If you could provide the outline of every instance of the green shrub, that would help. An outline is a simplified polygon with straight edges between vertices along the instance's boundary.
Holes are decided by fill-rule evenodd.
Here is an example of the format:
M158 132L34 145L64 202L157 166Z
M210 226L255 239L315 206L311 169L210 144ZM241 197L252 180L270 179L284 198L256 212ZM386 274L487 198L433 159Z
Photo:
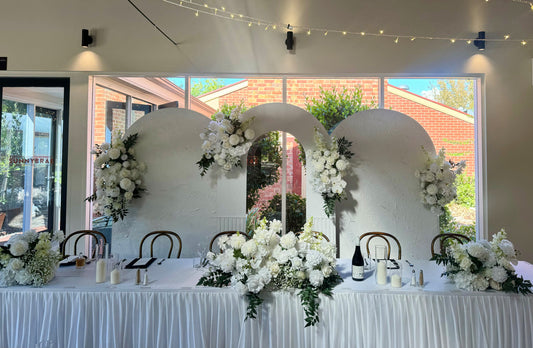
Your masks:
M476 203L475 198L475 178L465 175L467 174L462 174L457 176L455 183L457 190L457 198L454 200L457 204L468 207L475 207Z
M439 217L439 221L440 233L456 233L464 235L470 238L470 240L475 241L476 239L476 228L475 223L470 225L462 225L457 222L452 215L448 207L444 207L444 212Z
M363 103L363 93L361 88L359 87L349 90L345 87L338 93L334 86L331 91L325 90L320 86L320 94L319 98L306 98L306 110L315 116L324 126L329 133L343 120L356 112L371 109L377 107L373 99L368 105Z
M286 230L296 232L302 231L305 223L306 215L306 199L294 193L286 193L287 215ZM277 194L261 209L261 218L265 218L269 221L274 219L281 220L281 194Z

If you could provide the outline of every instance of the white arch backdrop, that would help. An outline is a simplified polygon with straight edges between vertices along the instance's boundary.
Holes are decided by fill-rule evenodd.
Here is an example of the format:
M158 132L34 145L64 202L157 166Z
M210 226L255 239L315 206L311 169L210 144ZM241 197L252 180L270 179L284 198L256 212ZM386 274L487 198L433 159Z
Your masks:
M193 257L198 249L206 246L213 235L220 230L234 229L245 230L246 168L237 168L225 175L214 167L202 178L196 164L202 155L200 134L207 126L210 119L196 112L183 109L165 109L146 115L128 129L127 134L139 133L136 149L137 158L147 164L148 170L145 176L147 191L142 198L132 201L126 220L113 224L113 252L126 256L137 256L139 242L146 233L155 230L173 230L181 235L184 246L182 257ZM393 233L400 238L405 255L412 258L419 256L421 249L429 249L429 239L438 232L437 218L421 206L418 196L418 182L412 173L423 164L421 145L430 151L434 151L431 141L420 125L406 115L386 110L373 110L359 113L343 121L334 131L334 135L345 136L353 143L352 150L356 155L355 176L348 180L349 200L338 204L338 230L336 234L334 221L324 215L321 196L313 191L308 178L307 191L307 216L315 217L315 229L323 231L334 240L338 238L341 257L351 257L354 237L369 230L381 230ZM285 131L295 136L307 150L314 147L314 132L315 126L323 135L327 134L322 125L307 111L289 104L271 103L252 108L245 113L245 118L255 117L253 128L258 136L274 130ZM420 244L427 242L427 247L421 248Z

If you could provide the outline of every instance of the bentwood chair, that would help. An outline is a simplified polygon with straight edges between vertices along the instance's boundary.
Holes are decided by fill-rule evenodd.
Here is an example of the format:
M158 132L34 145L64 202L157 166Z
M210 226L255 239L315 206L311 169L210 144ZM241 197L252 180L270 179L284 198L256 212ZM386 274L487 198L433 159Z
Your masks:
M168 255L168 258L170 258L174 247L174 240L178 241L177 242L177 254L176 258L180 258L181 253L182 249L182 242L180 237L177 233L170 231L166 231L154 231L149 233L145 235L141 241L139 249L139 257L142 258L143 244L147 239L152 238L150 245L150 257L153 257L153 247L156 240L161 237L166 237L170 243Z
M434 237L431 243L431 253L433 257L436 254L434 250L435 245L437 241L440 241L440 251L441 255L445 254L446 253L446 249L447 243L445 243L448 239L448 243L454 241L458 242L461 244L466 243L470 241L470 238L464 235L455 233L442 233Z
M317 231L312 231L314 235L314 236L323 238L328 242L330 242L330 240L323 232ZM294 234L297 236L303 233L303 231L300 231Z
M211 240L211 241L209 245L209 251L213 252L213 247L218 245L214 242L216 242L218 238L225 235L229 237L230 237L235 234L238 233L244 236L247 241L248 239L249 241L250 237L247 233L236 231L224 231L216 234Z
M77 255L77 245L80 239L85 236L94 238L95 245L99 245L99 241L103 241L103 245L107 243L106 237L101 232L93 230L80 230L72 233L67 236L61 244L60 248L63 258L70 255L66 255L66 249L68 241L72 239L73 237L77 236L73 243L74 243L73 247L73 251L74 251L73 255ZM94 249L92 257L94 258L96 251L96 249Z
M401 258L401 245L399 241L396 237L391 234L384 232L368 232L363 234L359 237L361 242L364 238L369 237L366 242L366 249L368 257L370 257L370 244L371 240L375 238L379 238L384 239L386 243L388 248L388 254L387 256L390 260L391 249L391 245L389 239L391 239L395 241L398 249L398 255L397 259L400 260Z

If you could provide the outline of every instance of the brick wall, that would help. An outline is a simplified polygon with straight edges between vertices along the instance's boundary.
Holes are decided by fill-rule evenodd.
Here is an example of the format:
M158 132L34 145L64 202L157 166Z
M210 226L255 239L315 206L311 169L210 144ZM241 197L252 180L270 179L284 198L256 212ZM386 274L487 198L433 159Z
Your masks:
M469 123L429 107L425 106L389 92L386 92L384 105L386 109L390 108L408 115L417 121L426 131L432 140L437 151L444 146L448 158L454 161L465 160L467 165L465 171L466 174L473 176L475 172L475 155L474 132L474 124Z
M106 140L105 136L106 118L106 101L126 102L126 96L117 92L105 88L101 86L97 85L95 89L94 121L94 144L102 144ZM113 110L113 127L117 126L120 129L124 130L125 124L125 112L120 112L120 110Z

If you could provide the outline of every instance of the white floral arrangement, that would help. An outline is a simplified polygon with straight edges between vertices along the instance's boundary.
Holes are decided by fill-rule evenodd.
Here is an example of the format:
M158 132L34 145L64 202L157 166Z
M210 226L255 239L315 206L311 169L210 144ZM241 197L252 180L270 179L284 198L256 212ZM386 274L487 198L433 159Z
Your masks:
M312 185L315 190L322 195L324 203L324 209L327 216L329 217L334 214L335 206L335 202L347 198L345 190L347 183L344 179L351 169L349 161L354 154L349 149L352 143L343 137L339 139L333 138L330 145L326 142L323 135L316 129L314 137L316 149L308 151L308 158L310 159L312 172Z
M13 235L5 245L0 247L0 286L28 285L40 287L46 284L53 279L61 257L59 250L59 245L64 237L63 233L59 231L55 233L29 231L19 234Z
M465 160L457 163L446 160L445 155L445 150L443 147L436 157L431 156L424 148L423 150L426 158L423 170L415 170L415 177L419 179L421 188L420 197L422 203L431 210L432 213L439 214L443 213L444 207L457 197L455 182L457 175L461 174L466 165Z
M495 234L490 242L483 240L478 242L472 241L464 244L456 243L451 244L444 255L437 254L431 258L438 264L444 264L447 270L442 274L453 281L458 288L470 291L481 291L491 288L495 290L502 291L520 293L524 294L531 293L531 282L516 275L513 265L517 264L516 252L513 245L507 238L508 237L503 229Z
M253 117L243 122L242 106L237 106L228 114L219 111L210 122L207 129L199 135L203 142L202 147L203 153L202 158L196 163L201 170L201 176L205 175L211 165L216 164L226 172L228 172L234 167L241 167L241 157L246 154L252 145L252 141L255 137L255 132L250 126L253 121Z
M210 269L200 280L198 285L223 287L231 285L248 299L247 318L256 318L257 308L263 301L261 293L267 291L300 289L299 296L304 307L306 326L315 325L318 321L319 293L332 297L332 289L342 281L336 270L335 245L313 232L311 219L305 224L304 231L300 235L290 232L280 237L282 226L280 221L274 220L268 224L264 218L254 233L252 238L248 240L241 234L235 234L230 237L224 236L219 239L220 254L208 253L207 257L210 262Z
M135 157L135 151L133 147L137 141L138 133L132 134L122 139L121 131L113 134L111 143L97 144L92 152L96 157L94 164L95 170L95 176L96 192L85 200L97 202L96 211L104 215L112 217L114 222L124 218L128 214L127 204L135 198L140 198L143 191L143 175L146 170L146 165L142 162L138 162Z

